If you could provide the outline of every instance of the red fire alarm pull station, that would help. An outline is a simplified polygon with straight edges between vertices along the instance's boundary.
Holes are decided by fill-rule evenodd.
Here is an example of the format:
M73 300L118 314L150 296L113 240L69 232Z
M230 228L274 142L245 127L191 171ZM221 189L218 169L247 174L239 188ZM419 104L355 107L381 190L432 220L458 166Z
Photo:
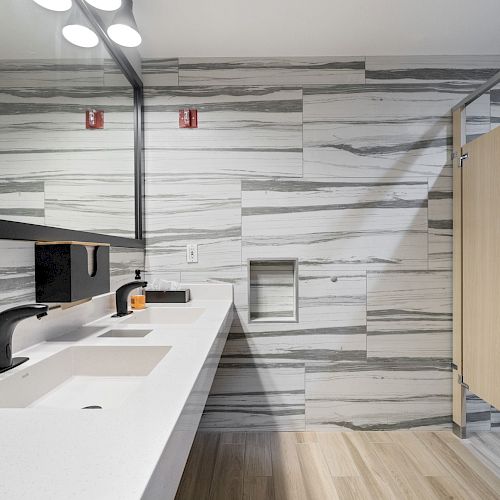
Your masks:
M92 109L86 111L86 129L104 129L104 111Z
M180 109L179 112L179 128L198 128L198 113L196 109Z

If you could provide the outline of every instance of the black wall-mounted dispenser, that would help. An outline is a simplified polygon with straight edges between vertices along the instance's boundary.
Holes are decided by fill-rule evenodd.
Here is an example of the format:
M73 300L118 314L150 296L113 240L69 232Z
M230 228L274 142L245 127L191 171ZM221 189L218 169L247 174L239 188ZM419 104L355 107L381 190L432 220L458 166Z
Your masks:
M78 242L37 242L35 246L35 266L36 298L37 302L46 302L68 303L110 292L109 245Z

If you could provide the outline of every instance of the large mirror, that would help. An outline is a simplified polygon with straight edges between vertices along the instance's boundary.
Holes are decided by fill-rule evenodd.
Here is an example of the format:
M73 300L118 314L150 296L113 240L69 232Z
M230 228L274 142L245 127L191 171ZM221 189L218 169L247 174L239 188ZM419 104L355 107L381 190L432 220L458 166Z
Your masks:
M134 90L101 41L95 48L80 48L66 41L61 34L62 28L79 7L74 1L71 12L56 12L45 9L31 0L2 0L2 15L0 19L0 172L0 219L135 239ZM103 115L103 128L98 128Z

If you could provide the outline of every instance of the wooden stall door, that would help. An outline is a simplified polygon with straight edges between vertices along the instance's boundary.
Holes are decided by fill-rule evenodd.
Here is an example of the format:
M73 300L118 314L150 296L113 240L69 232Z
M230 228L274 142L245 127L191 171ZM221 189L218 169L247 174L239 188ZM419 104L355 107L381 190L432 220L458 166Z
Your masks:
M500 127L465 145L462 152L469 157L463 162L462 180L463 288L463 373L464 382L469 385L471 391L500 409Z

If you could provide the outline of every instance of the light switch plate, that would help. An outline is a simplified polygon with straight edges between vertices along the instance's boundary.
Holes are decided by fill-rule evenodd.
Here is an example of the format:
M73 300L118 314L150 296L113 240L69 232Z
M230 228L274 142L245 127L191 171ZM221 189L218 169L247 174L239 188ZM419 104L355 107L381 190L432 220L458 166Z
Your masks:
M198 245L196 244L188 244L187 247L187 262L190 263L197 263L198 261Z

